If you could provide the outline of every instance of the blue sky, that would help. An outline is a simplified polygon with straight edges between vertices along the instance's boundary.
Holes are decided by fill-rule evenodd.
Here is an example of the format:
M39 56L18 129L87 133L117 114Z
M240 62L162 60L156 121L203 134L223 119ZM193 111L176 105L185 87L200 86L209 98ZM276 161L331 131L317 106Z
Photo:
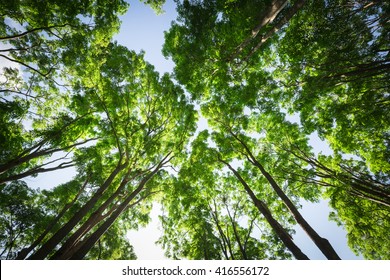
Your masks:
M125 15L121 17L122 23L121 32L113 38L123 45L137 52L144 51L146 60L156 67L154 68L161 73L172 71L174 65L172 61L166 60L161 53L162 45L164 41L164 30L168 30L172 21L176 19L175 5L172 0L168 0L164 7L165 13L157 16L151 8L136 0L130 2L130 6L129 10ZM342 259L361 259L361 257L356 257L347 246L346 235L345 231L334 223L328 220L329 209L326 202L323 201L317 204L303 202L302 214L321 236L328 239ZM158 220L158 205L153 209L151 225L136 232L131 232L128 236L131 242L134 246L139 259L163 259L163 253L161 249L154 244L160 235ZM324 257L311 241L306 236L300 228L296 227L297 234L294 236L294 240L311 259L324 259ZM315 145L317 150L326 149L328 148L315 137L312 137L311 145Z

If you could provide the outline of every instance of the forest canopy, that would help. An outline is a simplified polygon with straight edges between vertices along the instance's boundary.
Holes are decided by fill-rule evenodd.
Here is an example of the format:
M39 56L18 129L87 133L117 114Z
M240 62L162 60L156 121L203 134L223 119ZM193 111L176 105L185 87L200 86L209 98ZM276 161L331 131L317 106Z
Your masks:
M133 7L123 0L31 1L0 1L0 219L0 259L137 259L127 232L149 224L152 206L160 205L161 238L157 241L169 259L272 259L309 259L308 254L294 241L295 228L300 226L327 260L341 259L339 249L307 221L301 207L303 202L329 201L330 219L345 229L350 250L366 259L390 259L390 53L390 2L375 0L194 0L175 1L177 17L166 32L162 53L176 64L173 73L160 73L140 54L113 40L121 27L120 17ZM71 170L75 173L68 181L45 189L32 187L27 179L44 173ZM165 0L141 0L158 14L163 13ZM310 137L317 135L326 153L313 146ZM208 127L199 125L200 118L207 119Z

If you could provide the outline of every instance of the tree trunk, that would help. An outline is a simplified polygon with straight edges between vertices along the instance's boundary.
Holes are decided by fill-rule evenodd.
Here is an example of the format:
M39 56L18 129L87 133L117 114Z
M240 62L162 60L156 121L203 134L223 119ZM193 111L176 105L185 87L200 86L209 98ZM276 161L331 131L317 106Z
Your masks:
M100 227L83 242L82 246L69 258L72 259L83 259L90 250L94 245L101 237L111 226L116 220L126 209L131 201L136 196L143 190L145 185L161 168L165 163L169 162L171 158L167 159L169 157L170 153L161 160L159 164L155 167L153 171L143 178L139 185L118 207L103 223Z
M120 161L117 166L103 184L97 191L89 200L78 212L74 214L72 218L51 237L47 242L43 244L41 248L34 253L29 259L43 259L47 257L51 252L72 230L84 217L95 205L105 191L111 184L120 171L126 167L128 163L120 164Z
M54 259L62 259L62 256L66 255L67 252L72 249L79 240L94 227L102 214L114 200L116 198L122 193L125 187L128 182L128 176L131 172L130 168L125 176L122 180L120 185L117 189L95 212L91 214L87 221L85 221L83 225L70 236L67 240L61 247L51 258Z
M231 134L235 139L239 141L246 151L247 152L249 161L260 170L260 171L270 184L271 186L289 210L292 215L297 222L307 234L313 241L316 245L327 258L333 260L340 260L340 258L330 243L327 239L321 237L309 224L303 217L299 212L295 206L279 186L273 178L256 159L246 144L235 134L232 131Z
M248 260L248 258L245 250L243 246L239 235L237 231L235 219L231 216L228 206L226 204L226 209L230 220L232 225L234 236L236 240L239 247L239 249L243 259L246 260Z
M70 259L83 259L85 256L106 231L107 231L116 220L125 210L131 201L137 195L142 191L146 183L152 176L147 176L148 178L143 180L139 185L138 188L129 195L124 202L122 202L118 208L112 214L99 228L84 241L82 245L77 251L73 253Z
M44 232L27 248L21 250L18 254L16 258L16 260L21 260L25 259L27 255L39 245L46 236L53 228L57 223L71 207L72 207L84 190L88 182L89 177L87 179L80 190L71 202L66 204L63 208L55 218L46 228Z
M258 25L251 31L251 35L247 38L237 47L235 52L233 54L230 59L231 60L235 57L240 53L241 53L244 48L249 45L254 38L256 38L262 28L266 25L272 22L276 17L283 9L287 3L289 1L283 0L273 0L272 2L267 8L261 17L261 19Z
M278 236L287 248L292 252L296 259L301 260L310 260L293 241L291 237L279 223L273 218L272 214L264 202L258 199L251 189L245 181L237 171L227 162L220 159L220 162L224 163L234 174L236 177L244 187L245 190L248 194L252 200L257 209L261 212L267 221Z
M211 215L217 227L219 234L221 237L222 238L218 238L219 244L220 242L221 249L227 261L229 258L227 250L228 250L227 246L228 242L226 237L223 231L219 222L217 210L215 205L215 201L214 200L215 212L209 205Z
M261 40L258 43L250 52L245 59L246 62L255 52L257 52L260 47L270 38L292 18L303 6L304 5L306 0L297 0L291 8L281 20L274 25L272 29L267 32L264 36L261 36Z

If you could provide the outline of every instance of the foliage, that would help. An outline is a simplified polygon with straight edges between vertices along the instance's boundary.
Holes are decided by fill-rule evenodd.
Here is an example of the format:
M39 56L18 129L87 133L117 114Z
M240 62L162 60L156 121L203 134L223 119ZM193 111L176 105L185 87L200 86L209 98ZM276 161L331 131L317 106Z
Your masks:
M387 248L390 243L390 239L388 233L390 227L389 222L389 207L377 204L371 201L356 197L350 195L342 189L330 188L327 194L331 199L331 205L335 210L330 217L344 227L347 230L348 244L355 253L363 255L367 259L372 259L376 260L381 259L389 259L390 257Z
M330 217L346 229L349 245L354 252L368 259L388 259L389 205L389 80L389 3L381 1L350 0L251 0L176 1L178 17L165 34L164 54L175 62L175 73L160 75L144 58L144 52L136 53L113 41L112 37L120 28L119 16L125 13L129 5L124 1L79 0L75 1L0 1L0 56L5 62L0 79L0 241L1 259L136 259L133 248L126 237L126 232L149 223L151 206L157 201L162 205L161 221L163 232L159 241L169 258L177 259L308 259L292 238L296 224L303 228L328 259L340 259L331 244L308 224L300 210L302 200L314 202L328 198L333 211ZM47 190L33 190L23 180L30 177L74 167L76 175L67 182ZM309 143L314 132L330 149L330 155L319 154ZM162 12L163 0L144 0L158 13ZM207 119L208 129L195 133L199 115Z
M19 250L33 241L34 235L36 235L40 228L42 228L47 220L46 213L40 209L38 202L39 192L32 190L22 181L15 181L8 184L4 184L0 186L0 209L1 231L0 240L1 251L0 258L3 259L14 259Z
M289 110L300 113L302 123L309 132L316 130L322 139L327 139L335 152L354 154L364 159L372 172L389 172L389 127L388 117L389 66L389 23L388 18L389 4L379 1L326 1L310 1L307 8L293 19L283 38L276 47L282 63L280 68L281 84L285 89L282 98Z

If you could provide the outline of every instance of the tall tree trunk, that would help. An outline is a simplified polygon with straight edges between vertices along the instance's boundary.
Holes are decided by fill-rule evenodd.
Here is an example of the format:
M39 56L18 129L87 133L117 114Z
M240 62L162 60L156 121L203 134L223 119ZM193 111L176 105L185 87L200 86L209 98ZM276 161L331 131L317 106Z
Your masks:
M95 226L97 221L98 221L102 214L109 206L119 195L123 193L124 189L128 182L128 177L132 169L129 169L126 174L122 180L120 185L114 193L93 213L90 216L79 229L74 232L66 241L61 247L51 258L54 259L62 259L62 256L66 254L70 250L72 249L79 240Z
M301 260L310 260L293 241L291 237L279 223L279 222L274 219L271 212L263 201L259 200L245 181L237 171L227 162L221 159L218 160L226 165L234 174L236 177L244 187L245 190L248 194L256 207L263 215L272 228L278 236L288 249L292 252L296 259Z
M245 250L243 245L242 244L240 237L237 231L236 225L236 221L235 220L231 215L230 211L227 205L225 205L226 207L227 212L232 225L234 236L236 240L239 247L239 249L243 259L246 260L248 260L247 253L246 255L246 250Z
M123 170L128 164L127 162L123 164L119 162L114 170L106 180L103 184L89 200L78 212L74 214L72 218L62 227L45 243L31 256L30 255L29 259L43 259L47 257L52 251L72 230L85 216L92 209L108 187L110 186L112 182L121 170Z
M326 181L321 183L334 188L343 188L352 195L357 196L361 198L366 199L385 206L390 207L390 190L389 192L390 185L372 179L370 175L355 171L348 167L341 165L340 166L343 172L341 174L323 164L316 159L311 157L300 151L300 155L291 150L287 150L299 159L303 160L312 166L316 168L316 176L326 179L336 179L344 185L340 187Z
M247 153L248 159L253 165L257 167L270 184L271 186L289 210L297 222L307 234L313 241L316 245L327 258L333 260L339 260L341 259L336 252L327 239L321 237L309 224L303 217L299 212L295 206L276 182L273 178L256 159L252 153L249 148L237 135L232 132L230 132L235 139L241 143Z
M82 193L87 185L89 177L88 177L80 190L76 195L73 200L65 205L55 218L46 228L42 234L27 248L21 250L18 254L16 258L18 260L22 260L26 258L26 256L38 246L46 236L53 228L64 215L74 204Z
M83 259L90 250L94 245L101 237L111 226L116 220L127 208L132 200L144 189L145 185L162 167L165 163L169 162L171 158L168 158L170 153L165 157L164 157L156 167L146 176L142 179L138 186L118 207L103 223L100 227L85 240L80 248L75 252L73 254L69 259Z
M222 238L218 238L218 240L220 243L221 248L226 260L229 260L229 257L227 252L228 248L227 247L228 241L226 236L223 231L219 222L218 215L218 214L215 207L215 212L209 205L210 209L211 215L213 219L216 224L218 231L221 237ZM215 206L215 201L214 200L214 204Z

